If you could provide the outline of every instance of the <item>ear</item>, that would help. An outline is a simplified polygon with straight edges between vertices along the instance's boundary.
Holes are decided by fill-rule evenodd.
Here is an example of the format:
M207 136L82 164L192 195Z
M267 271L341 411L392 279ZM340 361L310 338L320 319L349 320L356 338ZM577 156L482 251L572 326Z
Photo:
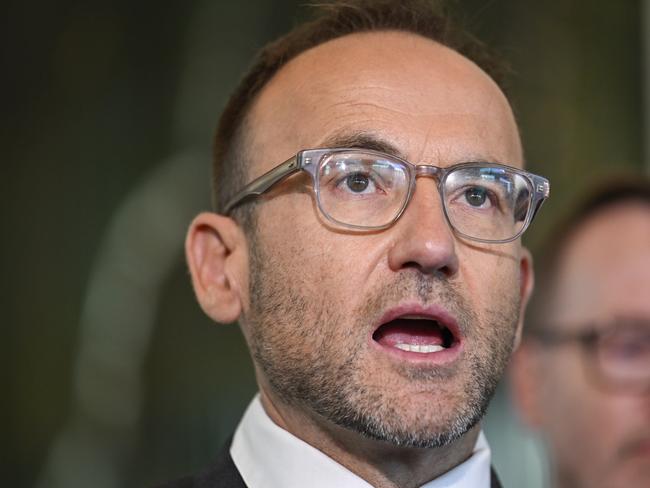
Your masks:
M248 258L246 239L240 227L230 218L213 213L205 212L198 215L191 224L188 231L185 244L186 257L191 275L193 287L198 301L205 313L218 323L229 323L236 321L242 312L243 302L243 291L247 290Z
M520 264L520 300L519 321L518 321L514 347L517 349L521 341L525 312L534 287L534 277L533 260L532 255L528 249L524 247L521 249Z
M527 426L534 429L540 427L543 421L540 409L540 398L543 393L542 361L541 352L537 345L525 339L511 359L508 375L512 399L521 418Z

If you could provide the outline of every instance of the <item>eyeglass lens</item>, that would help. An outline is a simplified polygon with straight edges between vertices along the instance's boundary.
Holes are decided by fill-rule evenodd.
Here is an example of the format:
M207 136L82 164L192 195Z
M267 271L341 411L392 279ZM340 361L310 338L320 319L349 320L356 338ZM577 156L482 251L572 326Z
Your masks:
M597 344L597 355L602 374L610 381L622 384L648 384L650 380L650 324L643 325L614 327L611 330L599 337Z
M380 227L390 224L403 209L407 202L412 168L400 161L357 152L343 152L327 156L320 164L317 179L319 204L323 212L332 219L343 224L364 227ZM471 237L489 240L503 240L512 238L522 231L528 214L531 193L530 184L524 176L508 168L485 166L460 166L447 174L443 182L443 200L449 221L457 231Z
M409 184L409 175L408 168L398 162L357 154L340 153L325 159L320 168L318 180L318 193L321 209L333 219L339 222L357 226L378 227L386 225L399 213L407 197Z
M476 238L500 240L508 239L518 234L525 224L531 194L528 181L521 175L505 168L495 167L461 167L447 175L444 185L444 198L449 218L456 229L462 233Z

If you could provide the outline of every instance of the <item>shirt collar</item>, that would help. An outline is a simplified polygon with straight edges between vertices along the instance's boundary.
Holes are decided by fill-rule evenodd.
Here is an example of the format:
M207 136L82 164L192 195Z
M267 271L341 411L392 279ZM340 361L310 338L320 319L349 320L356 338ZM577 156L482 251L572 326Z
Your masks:
M372 488L371 485L320 451L275 424L266 413L257 394L247 409L235 433L230 453L235 465L249 488L275 487L290 488L301 488L308 486L315 488L329 488L333 486L349 488ZM481 431L471 457L442 476L425 484L421 488L490 488L490 449L484 436Z

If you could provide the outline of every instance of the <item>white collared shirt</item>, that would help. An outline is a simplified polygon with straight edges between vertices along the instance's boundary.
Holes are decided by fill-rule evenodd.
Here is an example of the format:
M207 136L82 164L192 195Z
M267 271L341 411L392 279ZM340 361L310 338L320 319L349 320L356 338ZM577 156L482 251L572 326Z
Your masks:
M247 409L235 433L230 451L232 458L248 488L373 488L370 484L320 451L275 424L266 413L257 394ZM441 476L425 484L420 488L490 488L490 449L484 436L481 431L471 457Z

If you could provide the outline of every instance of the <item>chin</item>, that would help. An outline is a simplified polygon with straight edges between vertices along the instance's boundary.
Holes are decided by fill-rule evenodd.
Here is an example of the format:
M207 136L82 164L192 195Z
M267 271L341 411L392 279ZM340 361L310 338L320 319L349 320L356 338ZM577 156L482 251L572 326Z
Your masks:
M339 426L358 433L367 438L388 443L397 447L420 448L434 448L446 446L456 441L476 425L484 415L488 402L483 398L469 398L465 395L451 394L447 391L437 391L433 393L410 394L402 391L399 395L372 394L367 391L358 391L357 394L342 401L338 399L338 408L334 410L328 408L321 412L331 421Z
M438 448L446 446L459 439L476 425L482 416L480 412L473 412L468 415L457 415L452 418L446 417L439 417L428 422L421 418L414 422L410 422L405 419L392 419L388 422L375 416L358 418L347 427L370 439L386 442L396 447L413 448Z

